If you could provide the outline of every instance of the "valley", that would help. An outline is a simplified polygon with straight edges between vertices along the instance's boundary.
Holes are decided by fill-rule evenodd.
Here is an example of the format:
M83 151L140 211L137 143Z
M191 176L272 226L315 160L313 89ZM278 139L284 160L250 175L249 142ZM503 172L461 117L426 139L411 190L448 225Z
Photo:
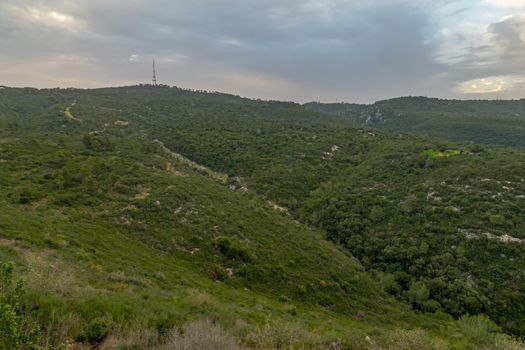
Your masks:
M167 348L196 331L202 337L212 328L226 348L327 349L523 349L517 338L525 334L525 252L523 242L525 238L525 155L518 138L507 138L508 129L494 134L488 143L462 133L423 135L417 130L362 123L346 114L287 102L255 100L224 94L146 85L87 90L10 88L0 90L0 258L4 279L23 280L26 292L18 297L25 310L14 322L18 327L4 344L26 341L16 330L33 329L32 341L44 348ZM2 293L12 299L15 292L7 287ZM12 271L6 267L8 261L15 263Z

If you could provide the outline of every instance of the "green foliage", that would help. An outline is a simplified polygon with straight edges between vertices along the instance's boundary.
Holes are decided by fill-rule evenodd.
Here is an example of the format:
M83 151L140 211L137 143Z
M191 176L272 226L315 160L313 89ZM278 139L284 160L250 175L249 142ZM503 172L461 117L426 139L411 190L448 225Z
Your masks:
M220 236L215 239L214 244L222 255L226 257L227 259L245 262L250 262L251 258L250 254L240 241L240 240L235 237L232 238L224 236Z
M0 262L0 349L39 349L35 342L38 334L28 321L20 311L21 307L21 297L23 293L23 288L21 282L13 282L14 263L10 263Z
M114 149L114 146L108 137L90 133L90 134L85 135L82 139L83 143L86 148L86 149L96 151L109 151Z
M235 339L224 330L220 326L208 319L195 321L188 324L181 330L173 330L169 336L167 342L159 350L195 350L199 349L232 350L240 349Z
M385 273L381 271L372 271L380 284L386 292L390 294L395 296L399 296L402 289L398 282L396 280L396 276L392 274L388 273Z
M430 158L450 157L459 155L462 152L459 150L452 150L448 149L444 150L430 149L426 149L422 151L421 150L421 154L428 156Z
M84 330L80 333L77 339L82 342L87 342L97 344L103 341L108 335L110 331L111 327L110 323L107 319L103 318L96 318L90 322L86 325Z
M202 316L217 318L226 325L246 324L237 337L253 345L305 348L344 346L359 348L397 344L402 337L388 337L392 323L398 328L422 327L424 331L411 333L411 344L437 344L435 336L458 348L474 343L468 336L458 341L459 327L439 310L458 318L466 314L486 313L509 333L524 334L522 269L525 255L518 242L504 242L505 237L524 238L523 202L525 157L521 151L449 144L425 138L358 128L345 118L314 112L292 103L249 100L227 95L160 87L142 86L95 90L68 90L1 89L0 94L0 127L1 236L9 242L26 242L25 250L17 248L21 255L43 251L41 265L51 270L44 276L58 276L55 258L72 266L75 278L61 277L70 288L60 287L42 278L32 278L32 293L27 296L36 307L47 334L56 334L48 343L58 346L63 338L106 343L137 328L146 331L147 345L154 339L165 340L174 326L180 332L183 323ZM454 157L431 157L423 150L454 151ZM65 120L64 111L67 107L82 123ZM29 268L28 276L40 275L40 270ZM272 329L272 324L283 324L282 329ZM408 310L407 301L419 312Z
M343 103L328 104L316 103L306 103L305 107L312 110L325 112L343 117L354 122L365 124L387 130L399 132L406 132L439 137L453 141L521 147L525 147L525 140L523 136L525 129L525 100L472 100L468 101L460 100L449 100L421 97L401 97L377 102L371 105L363 105ZM472 152L478 152L484 149L479 146L473 146Z
M430 295L430 291L429 291L427 286L424 282L418 281L416 282L412 282L408 291L408 300L412 306L418 309L423 309L427 303Z
M458 324L462 334L465 338L465 349L469 350L480 349L509 350L523 349L523 346L511 338L500 333L500 328L485 316L481 315L476 316L464 316L459 319Z
M392 350L418 350L422 349L429 350L443 350L448 349L448 345L439 339L433 338L419 328L414 330L396 330L390 334L386 341L385 348Z
M489 218L490 223L494 225L504 225L505 223L505 219L503 215L499 214L492 214L494 215L490 215Z
M215 263L208 267L207 272L209 277L214 280L220 281L224 281L229 278L227 270L221 265L216 263Z

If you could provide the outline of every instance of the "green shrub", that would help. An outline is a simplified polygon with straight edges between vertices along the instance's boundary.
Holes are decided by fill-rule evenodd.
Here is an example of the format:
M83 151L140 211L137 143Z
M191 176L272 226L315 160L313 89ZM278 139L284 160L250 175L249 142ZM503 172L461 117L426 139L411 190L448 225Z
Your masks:
M97 318L88 323L78 338L78 341L91 343L96 344L102 342L108 335L111 329L110 324L108 320L104 318Z
M431 337L422 330L418 329L413 330L397 330L391 333L388 338L384 347L377 347L377 349L402 350L445 350L449 348L446 343L438 339Z
M286 303L290 303L291 301L292 300L288 297L284 295L280 295L279 298L280 301Z
M243 247L240 241L236 238L232 238L223 236L218 236L215 240L214 244L221 254L228 259L240 261L247 262L251 261L251 256L245 247Z
M499 214L494 214L489 216L489 220L491 224L496 225L504 225L505 223L505 218L503 215Z
M20 299L24 291L21 282L13 283L13 278L14 264L10 262L6 263L0 263L0 349L38 349L37 343L38 333L35 328L31 325L27 317L20 313L21 307L21 303Z
M408 292L408 298L410 303L413 307L421 310L428 300L429 296L429 290L425 283L421 281L417 281L412 283Z
M147 280L143 278L139 278L132 276L128 276L121 271L116 271L108 273L107 278L110 281L115 282L119 282L137 286L148 286L149 284Z
M20 192L18 202L21 204L28 204L41 198L43 196L42 195L31 189L25 189Z
M281 321L275 321L266 324L252 331L246 336L245 341L249 344L257 347L277 349L290 349L295 348L302 349L311 347L312 344L316 344L319 340L317 335L307 331L299 325L297 324L286 323Z
M108 137L92 134L88 134L83 137L83 142L86 149L96 151L109 151L114 149L115 147Z
M195 321L185 325L181 331L174 329L168 339L164 346L160 347L160 350L204 350L208 349L221 350L232 350L239 349L233 337L225 332L220 326L208 319L203 320Z
M401 289L400 285L396 282L395 277L394 275L389 273L385 273L381 271L373 271L374 275L374 276L378 281L379 283L386 292L392 295L399 295L401 291Z
M227 279L228 277L228 273L227 271L222 265L218 264L213 264L208 267L207 273L210 278L217 281L223 281Z
M481 349L504 350L524 349L525 345L511 338L510 336L500 333L500 328L484 315L470 316L465 315L458 320L458 324L465 338L465 349L470 350Z

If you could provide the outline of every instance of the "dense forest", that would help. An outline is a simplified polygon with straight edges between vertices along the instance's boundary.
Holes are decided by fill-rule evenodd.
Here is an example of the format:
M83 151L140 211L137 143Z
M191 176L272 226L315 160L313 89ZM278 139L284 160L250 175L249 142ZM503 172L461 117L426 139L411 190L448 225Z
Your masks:
M159 86L135 86L90 90L68 89L0 89L0 98L0 260L5 288L0 289L0 325L10 324L11 337L2 344L37 344L42 347L59 347L68 342L106 348L166 347L201 329L216 329L226 348L439 349L522 348L512 337L525 336L525 215L525 151L486 144L522 146L504 126L490 134L485 145L453 142L478 140L496 116L519 110L519 102L469 103L444 109L440 100L432 111L425 100L409 98L390 101L389 108L396 113L399 107L417 116L422 109L464 122L479 114L481 127L469 133L446 133L450 140L430 138L403 126L400 118L357 124L368 106L347 107L353 113L342 113L324 105L314 107L285 102L253 100L230 95ZM382 126L399 120L398 129ZM519 124L511 131L520 135Z

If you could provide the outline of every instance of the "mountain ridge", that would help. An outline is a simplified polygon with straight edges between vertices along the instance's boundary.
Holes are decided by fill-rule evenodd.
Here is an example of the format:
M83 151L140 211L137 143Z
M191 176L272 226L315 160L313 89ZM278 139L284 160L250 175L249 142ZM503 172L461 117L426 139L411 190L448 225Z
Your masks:
M306 108L339 116L360 124L397 132L415 133L420 135L437 137L457 142L467 142L524 148L525 144L522 136L525 129L525 100L453 100L423 97L401 97L376 102L370 105L346 103L337 103L327 104L312 102L304 104Z

